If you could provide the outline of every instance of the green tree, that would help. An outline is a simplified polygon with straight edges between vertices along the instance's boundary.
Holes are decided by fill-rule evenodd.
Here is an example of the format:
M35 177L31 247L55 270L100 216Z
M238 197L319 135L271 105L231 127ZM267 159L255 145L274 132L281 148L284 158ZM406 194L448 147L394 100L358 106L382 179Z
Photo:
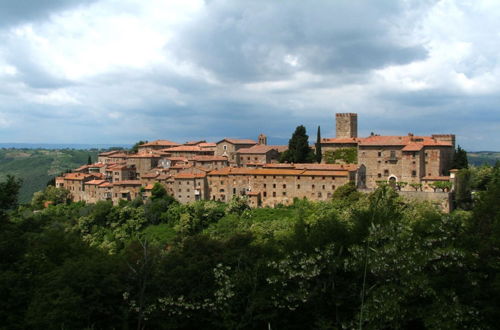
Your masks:
M451 167L453 169L461 169L468 168L468 165L467 152L463 149L459 145L455 151Z
M320 126L318 126L317 133L317 140L315 146L315 151L316 159L317 163L321 163L322 159L321 139L321 137Z
M87 165L91 165L92 163L92 159L90 155L89 154L87 161Z
M0 216L4 214L7 211L13 209L17 206L18 200L18 194L21 187L22 183L20 179L16 179L13 175L8 175L5 181L0 183Z
M143 141L144 140L139 140L141 141L136 142L132 147L130 150L130 153L136 153L138 152L138 148L139 146L148 142L147 140Z
M288 150L283 153L281 158L281 162L298 163L310 163L314 161L314 153L309 146L308 141L309 137L306 133L306 129L303 125L299 125L296 129L291 138L288 145Z

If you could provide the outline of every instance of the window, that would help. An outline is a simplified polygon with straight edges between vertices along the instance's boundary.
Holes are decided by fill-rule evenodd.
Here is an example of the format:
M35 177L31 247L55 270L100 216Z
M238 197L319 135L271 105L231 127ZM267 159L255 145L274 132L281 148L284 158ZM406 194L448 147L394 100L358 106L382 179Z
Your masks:
M267 185L264 183L263 186L265 189Z
M283 189L286 189L286 184L283 184Z
M233 188L233 194L236 194L236 188Z
M301 177L299 176L297 176L297 180L300 180Z
M390 151L390 157L392 158L396 158L396 151Z
M276 192L273 192L273 197L276 197Z
M179 189L179 193L180 192L183 190Z
M299 185L301 184L297 184L297 189L300 189L301 186Z
M415 177L417 175L415 170L413 170L412 173L412 177Z
M273 188L276 188L276 184L273 184Z
M378 173L377 177L378 175L378 178L380 178L382 177L381 173Z
M322 189L324 190L326 186L324 185L322 185Z
M378 152L378 157L381 157L382 156L382 152Z
M332 190L335 190L335 185L332 185Z
M227 150L227 145L223 145L223 150Z
M323 175L322 180L325 180L325 177Z
M313 183L312 188L313 189L315 189L315 185Z
M322 193L320 192L318 192L318 197L322 198L320 197L322 197Z
M284 196L286 196L286 191L283 191L282 194Z
M247 156L247 160L250 160L252 158L248 157Z
M265 190L263 193L264 198L265 197L267 197L267 193Z
M273 176L273 179L276 179L276 176Z
M384 174L385 176L389 175L389 170L385 169L384 172Z
M220 184L223 185L224 183L225 182L221 181Z

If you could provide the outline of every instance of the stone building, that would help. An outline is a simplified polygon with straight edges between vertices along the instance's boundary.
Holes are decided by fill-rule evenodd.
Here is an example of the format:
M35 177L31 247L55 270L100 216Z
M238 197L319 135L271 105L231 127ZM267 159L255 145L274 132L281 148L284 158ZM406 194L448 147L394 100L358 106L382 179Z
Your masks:
M253 166L257 164L275 163L279 162L280 157L280 153L277 147L264 145L262 144L258 144L248 148L242 148L236 151L236 162L238 166L248 167L248 165Z
M357 153L357 163L363 172L358 173L358 183L363 182L366 188L376 188L378 181L417 183L421 183L430 177L439 177L444 180L448 180L447 175L450 168L455 148L455 136L451 134L436 134L429 136L415 136L411 133L406 136L382 136L373 134L363 138L358 137L357 126L357 115L350 113L345 114L336 114L336 138L326 138L321 140L323 156L323 162L327 152L345 148L355 148ZM407 186L403 189L411 190L411 186Z
M228 158L230 165L237 166L237 154L236 152L240 149L245 148L250 148L258 143L254 141L249 139L234 139L226 138L216 143L216 147L215 154L217 156L223 156Z
M136 154L130 154L126 160L126 164L130 166L134 166L136 171L139 176L144 173L145 173L158 166L161 156L153 153L140 153Z
M114 182L126 180L132 180L136 179L137 174L136 167L132 165L118 164L111 164L106 167L104 172L106 180L110 182Z
M326 200L332 197L333 193L338 187L355 180L355 174L345 170L332 171L328 170L271 169L257 168L241 168L230 167L208 173L208 183L210 199L220 201L227 202L231 200L233 196L242 196L250 194L251 198L254 202L258 200L259 206L274 206L280 204L288 205L292 203L294 198L308 198L314 200Z
M151 153L151 152L167 148L176 147L174 146L178 146L181 144L172 141L166 140L154 140L156 141L149 142L138 146L138 153Z

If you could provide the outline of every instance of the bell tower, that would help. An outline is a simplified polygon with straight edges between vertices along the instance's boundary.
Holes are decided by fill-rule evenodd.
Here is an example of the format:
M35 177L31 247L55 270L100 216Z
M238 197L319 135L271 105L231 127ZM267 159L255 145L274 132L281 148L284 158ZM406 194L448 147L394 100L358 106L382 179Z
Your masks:
M258 144L261 145L267 145L267 136L261 133L258 137Z

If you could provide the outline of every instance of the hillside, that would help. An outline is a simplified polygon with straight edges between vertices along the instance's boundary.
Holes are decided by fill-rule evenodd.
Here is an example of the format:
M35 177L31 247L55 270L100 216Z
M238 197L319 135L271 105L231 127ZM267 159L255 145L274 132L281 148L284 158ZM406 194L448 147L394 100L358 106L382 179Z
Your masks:
M484 164L488 164L493 165L498 161L500 161L500 152L486 151L481 151L477 152L468 152L468 158L469 164L477 166Z
M69 169L75 168L87 163L89 154L94 162L97 158L98 150L94 149L90 150L62 149L57 150L39 149L24 149L2 148L0 151L0 180L4 179L6 175L10 174L22 179L23 183L19 196L19 202L24 203L30 201L33 193L44 188L49 180L53 177Z

